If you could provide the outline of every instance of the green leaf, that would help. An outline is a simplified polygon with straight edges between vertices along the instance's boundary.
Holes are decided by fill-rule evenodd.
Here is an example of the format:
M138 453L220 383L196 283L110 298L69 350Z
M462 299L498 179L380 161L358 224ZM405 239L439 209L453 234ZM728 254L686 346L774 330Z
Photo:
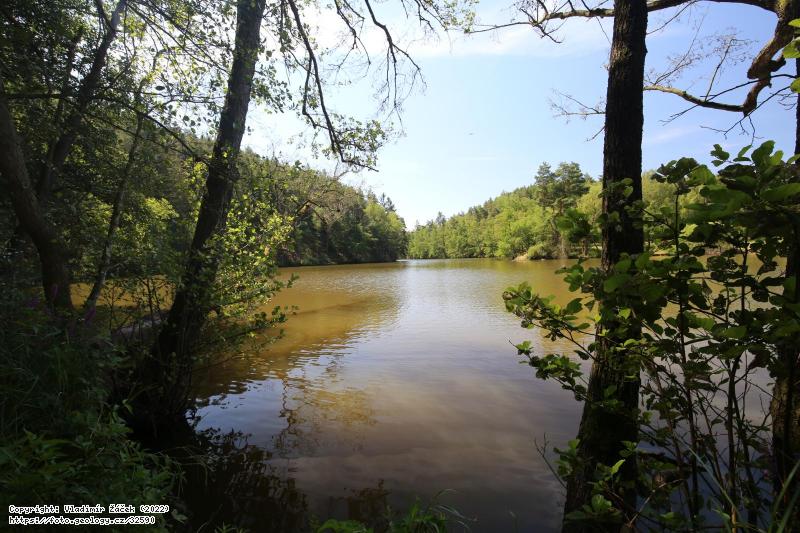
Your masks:
M732 339L739 340L745 336L747 332L747 326L737 326L724 329L721 333L722 336Z
M564 312L568 314L574 314L580 311L583 307L581 298L576 298L571 300L564 309Z
M662 285L653 283L651 284L645 285L640 289L640 293L646 300L651 302L660 298L664 296L668 290L668 288Z
M614 267L615 272L622 273L626 272L629 270L632 263L631 259L625 258L616 263Z
M800 193L800 183L789 183L762 191L761 196L765 201L776 202L787 199L790 197Z
M620 287L624 285L631 277L628 273L616 273L606 279L603 285L604 291L608 293L612 293Z
M739 150L736 159L746 159L745 156L748 151L752 148L752 145L748 145Z
M775 143L772 141L766 141L753 151L751 158L757 165L761 168L769 164L769 155L773 152Z
M783 50L783 57L787 59L792 59L800 57L800 49L798 49L798 41L790 41L787 45Z
M597 513L603 513L609 511L612 507L611 502L606 499L602 494L595 494L591 500L591 509Z
M722 149L722 148L719 144L715 144L713 149L710 154L720 160L724 161L729 160L730 154Z
M636 258L635 265L638 270L643 270L650 262L650 258L651 254L648 252L643 252Z
M612 475L616 474L619 470L621 466L625 463L625 459L622 459L618 461L611 467L610 471Z

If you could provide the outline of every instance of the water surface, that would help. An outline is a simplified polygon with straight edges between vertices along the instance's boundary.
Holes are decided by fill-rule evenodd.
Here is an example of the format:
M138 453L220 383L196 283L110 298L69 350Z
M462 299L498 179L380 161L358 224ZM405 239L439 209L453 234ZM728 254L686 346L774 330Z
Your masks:
M425 502L442 491L437 500L475 519L471 531L556 531L560 521L563 490L537 450L537 444L562 445L576 434L580 410L571 395L555 384L538 380L530 367L522 364L510 342L532 339L537 352L570 350L541 338L535 330L522 330L517 319L505 311L501 295L506 287L526 281L539 291L567 302L569 296L556 273L561 261L430 260L377 264L283 269L281 275L298 274L300 279L273 303L299 307L285 326L285 337L243 358L234 359L204 371L197 379L199 429L228 435L250 451L244 463L231 466L227 479L246 495L236 498L235 520L254 526L291 530L297 517L275 519L276 512L319 517L366 518L388 506L403 510L418 496ZM220 505L210 497L207 506Z

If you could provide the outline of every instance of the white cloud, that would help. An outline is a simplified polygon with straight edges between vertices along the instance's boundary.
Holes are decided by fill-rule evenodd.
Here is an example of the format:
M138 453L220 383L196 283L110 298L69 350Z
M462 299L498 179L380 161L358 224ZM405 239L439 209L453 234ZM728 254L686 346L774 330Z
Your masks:
M610 33L610 21L577 19L568 21L558 33L559 43L542 37L528 25L514 26L489 32L466 35L459 31L441 32L437 35L429 35L413 20L400 13L391 13L384 15L377 13L377 18L390 29L394 41L409 52L414 59L424 58L486 56L513 56L562 57L588 54L607 49L609 45L607 37ZM305 16L311 27L313 36L321 48L333 48L343 45L348 46L353 42L346 27L335 11L330 9L309 9ZM367 20L363 25L360 37L369 54L378 57L386 53L386 38L382 30ZM485 20L502 20L496 16L488 16Z
M662 127L654 134L646 133L643 140L643 145L648 146L654 146L663 144L667 144L671 142L697 133L697 127L681 126L674 127Z
M575 20L571 22L572 29L569 33L563 32L562 42L556 43L549 39L540 37L530 26L516 26L489 32L468 35L460 34L447 34L437 42L429 41L411 48L412 53L421 57L437 57L452 56L456 57L479 56L525 56L555 58L588 54L607 49L608 45L605 35L596 21Z

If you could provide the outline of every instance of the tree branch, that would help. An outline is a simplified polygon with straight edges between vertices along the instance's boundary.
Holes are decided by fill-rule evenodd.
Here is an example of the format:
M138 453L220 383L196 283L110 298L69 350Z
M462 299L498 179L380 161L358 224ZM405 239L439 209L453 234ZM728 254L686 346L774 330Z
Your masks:
M742 105L721 103L705 98L694 96L683 90L671 87L659 85L650 85L643 88L646 91L657 91L667 93L674 94L695 105L701 107L727 111L740 112L744 112L744 106Z

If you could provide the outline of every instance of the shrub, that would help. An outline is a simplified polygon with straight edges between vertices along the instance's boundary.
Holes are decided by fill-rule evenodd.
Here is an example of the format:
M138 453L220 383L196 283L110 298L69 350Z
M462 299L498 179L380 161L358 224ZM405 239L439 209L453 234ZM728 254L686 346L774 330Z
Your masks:
M88 505L122 503L134 505L167 503L176 474L171 462L163 456L147 452L128 437L128 430L118 414L118 408L110 406L106 401L113 370L123 362L110 344L91 339L91 330L85 325L62 326L33 302L23 306L18 301L3 304L0 313L4 326L0 331L0 503L6 509L8 505L65 504ZM164 530L163 518L156 530Z

